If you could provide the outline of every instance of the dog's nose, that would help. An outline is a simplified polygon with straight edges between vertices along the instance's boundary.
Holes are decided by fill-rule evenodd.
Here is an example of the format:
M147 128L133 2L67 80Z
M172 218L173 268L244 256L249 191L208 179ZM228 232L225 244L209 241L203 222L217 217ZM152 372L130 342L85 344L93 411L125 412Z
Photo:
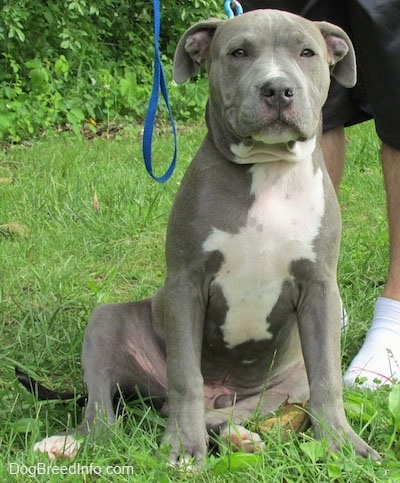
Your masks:
M260 89L263 97L268 104L274 107L287 107L293 100L295 92L295 88L291 86L289 82L286 78L282 77L277 77L269 80L262 85Z

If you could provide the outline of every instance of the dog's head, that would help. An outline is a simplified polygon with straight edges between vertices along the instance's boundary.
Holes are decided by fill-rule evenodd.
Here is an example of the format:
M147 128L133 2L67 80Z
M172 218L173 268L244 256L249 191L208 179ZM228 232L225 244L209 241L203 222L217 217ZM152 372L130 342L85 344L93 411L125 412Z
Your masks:
M197 73L201 65L205 65L209 77L210 91L210 105L235 138L242 144L251 148L256 144L292 144L298 141L306 142L314 137L318 130L322 107L327 97L331 74L341 84L347 87L354 86L356 79L355 55L350 39L341 28L325 22L313 22L292 14L275 10L257 10L227 20L211 19L194 25L184 34L177 47L174 59L174 79L180 84Z

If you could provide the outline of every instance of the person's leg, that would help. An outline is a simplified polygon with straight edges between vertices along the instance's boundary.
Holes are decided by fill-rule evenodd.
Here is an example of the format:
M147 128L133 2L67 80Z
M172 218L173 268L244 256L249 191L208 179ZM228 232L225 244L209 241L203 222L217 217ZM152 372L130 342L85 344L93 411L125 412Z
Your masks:
M363 346L352 362L344 377L345 385L354 386L358 377L368 379L360 386L375 388L374 378L390 384L394 378L400 380L400 140L398 127L400 120L400 99L398 92L400 77L400 65L398 61L398 54L400 47L400 25L398 21L400 13L400 3L396 0L355 0L348 3L348 10L352 28L353 41L365 89L374 114L376 130L382 142L382 164L386 191L390 246L390 263L387 283L376 303L374 317Z
M321 145L323 152L325 164L333 184L336 193L338 194L343 174L346 152L346 140L343 126L339 126L324 132L321 138Z
M387 206L390 242L390 262L388 280L382 295L388 298L400 301L400 150L395 149L382 142L382 163L387 199Z
M359 352L350 365L344 377L345 384L350 387L357 386L357 381L364 381L359 386L364 388L368 387L373 389L377 386L373 380L379 380L384 384L391 384L394 378L400 380L400 150L393 149L383 142L382 149L382 164L387 196L387 206L390 242L390 262L388 280L381 297L376 302L374 318L363 345Z

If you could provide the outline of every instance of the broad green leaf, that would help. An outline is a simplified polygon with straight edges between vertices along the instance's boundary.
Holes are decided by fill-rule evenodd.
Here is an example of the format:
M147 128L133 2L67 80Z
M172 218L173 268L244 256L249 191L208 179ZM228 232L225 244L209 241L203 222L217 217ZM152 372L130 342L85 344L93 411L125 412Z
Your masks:
M245 471L249 469L249 467L254 467L262 462L262 456L259 454L239 452L235 453L229 454L220 459L215 465L213 470L215 474L219 475L229 473L227 472Z
M400 384L395 384L392 389L389 395L388 403L388 407L391 414L392 414L396 430L400 430Z

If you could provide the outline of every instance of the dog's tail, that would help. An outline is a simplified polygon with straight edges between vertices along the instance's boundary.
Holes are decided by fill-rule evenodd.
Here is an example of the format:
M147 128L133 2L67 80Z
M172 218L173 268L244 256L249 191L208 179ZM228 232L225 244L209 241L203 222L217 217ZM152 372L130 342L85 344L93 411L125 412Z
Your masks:
M40 400L55 400L64 401L75 400L76 405L80 407L85 407L87 400L87 395L78 395L73 392L57 392L49 389L44 386L38 382L33 378L24 372L18 367L16 365L15 370L15 374L18 380L26 389Z

